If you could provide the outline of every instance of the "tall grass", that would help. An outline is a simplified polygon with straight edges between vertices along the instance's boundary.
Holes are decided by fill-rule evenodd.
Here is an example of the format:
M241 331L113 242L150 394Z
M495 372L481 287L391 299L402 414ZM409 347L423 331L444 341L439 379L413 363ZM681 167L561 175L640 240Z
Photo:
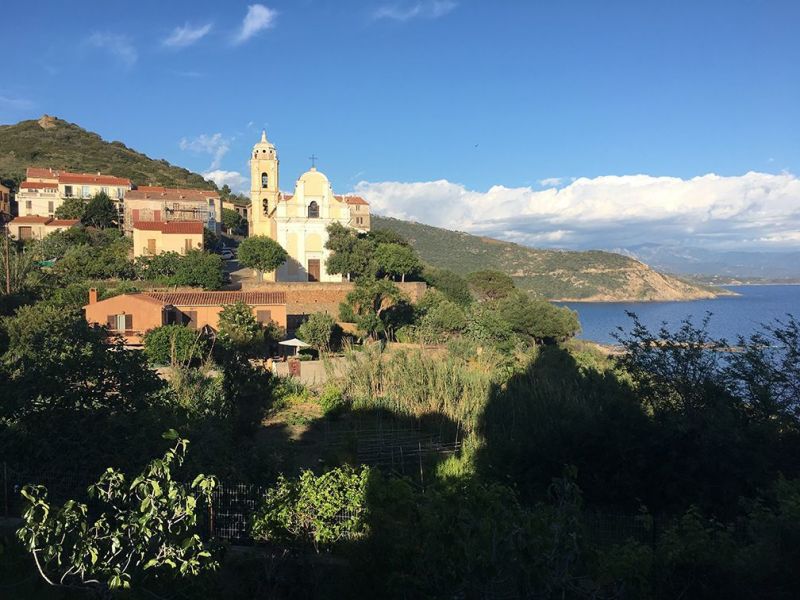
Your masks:
M346 366L341 373L339 384L354 409L384 409L400 415L418 417L437 413L446 416L466 432L474 432L493 386L501 383L502 375L492 367L466 361L447 353L431 353L421 350L387 352L378 344L365 347L361 352L349 352L345 354Z

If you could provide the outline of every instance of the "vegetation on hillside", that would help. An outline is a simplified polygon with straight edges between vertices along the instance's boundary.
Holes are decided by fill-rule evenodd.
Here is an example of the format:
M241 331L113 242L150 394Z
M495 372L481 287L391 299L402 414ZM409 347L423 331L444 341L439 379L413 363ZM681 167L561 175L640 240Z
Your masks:
M401 220L373 215L371 228L398 234L409 241L424 262L434 267L451 270L464 275L477 271L490 270L499 271L511 276L520 288L547 299L599 300L671 300L713 297L719 291L657 273L643 264L622 255L599 251L584 252L536 249L516 244Z
M59 118L45 116L38 120L29 120L10 125L0 125L0 178L14 182L15 186L25 178L25 169L30 166L48 167L76 172L97 173L128 178L135 184L177 187L216 189L216 185L197 174L163 160L153 159L128 147L120 141L107 142L96 134Z

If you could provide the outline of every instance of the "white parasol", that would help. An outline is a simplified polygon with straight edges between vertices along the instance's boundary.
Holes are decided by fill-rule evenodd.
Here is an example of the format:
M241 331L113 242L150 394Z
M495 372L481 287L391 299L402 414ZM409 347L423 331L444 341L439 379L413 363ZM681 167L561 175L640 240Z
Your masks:
M297 338L293 338L291 339L279 342L280 345L290 346L295 348L295 355L299 354L299 349L302 347L310 347L310 344L302 341Z

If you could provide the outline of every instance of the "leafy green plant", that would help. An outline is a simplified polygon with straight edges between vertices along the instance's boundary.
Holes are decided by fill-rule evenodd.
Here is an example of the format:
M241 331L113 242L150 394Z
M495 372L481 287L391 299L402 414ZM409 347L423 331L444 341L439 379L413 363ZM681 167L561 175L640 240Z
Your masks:
M318 312L320 313L312 313L300 326L297 330L297 337L309 344L315 349L320 352L327 352L340 343L342 333L341 329L330 315L326 313Z
M260 280L264 273L274 271L288 259L288 254L284 248L277 242L266 236L253 236L243 240L238 249L238 259L241 265L256 270L259 275Z
M145 333L144 340L144 352L150 362L157 365L174 365L188 364L193 360L203 358L206 348L206 342L201 333L181 325L163 325Z
M358 470L347 466L331 470L318 476L309 470L303 471L298 479L288 479L281 474L276 485L269 489L252 522L251 531L254 539L300 543L311 543L317 552L329 548L338 542L357 537L365 532L366 502L366 491L370 470L366 466Z
M189 576L217 567L217 562L197 531L198 517L203 504L209 502L217 481L213 476L197 475L190 486L174 480L172 470L182 465L189 442L170 430L164 437L175 443L161 458L151 461L139 475L129 482L124 474L110 467L87 491L99 508L90 511L86 504L71 499L59 507L49 503L46 487L39 485L25 486L21 492L26 504L23 516L23 524L16 534L31 554L43 579L50 585L86 588L105 598L111 590L130 587L151 570L171 572L178 576Z
M327 416L334 416L340 412L345 408L346 402L341 391L338 387L331 385L327 385L324 389L319 398L319 403L323 410L323 413Z

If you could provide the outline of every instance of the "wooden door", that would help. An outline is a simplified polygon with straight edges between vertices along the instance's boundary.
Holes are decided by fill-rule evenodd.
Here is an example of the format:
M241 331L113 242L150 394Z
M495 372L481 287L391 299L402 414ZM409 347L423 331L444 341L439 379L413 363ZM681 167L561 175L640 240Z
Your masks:
M32 227L28 226L19 226L19 240L30 240L32 237Z
M308 281L313 282L318 282L320 278L320 259L309 259L307 271L308 271Z
M153 256L156 254L156 239L148 239L147 242L147 247L148 255Z

